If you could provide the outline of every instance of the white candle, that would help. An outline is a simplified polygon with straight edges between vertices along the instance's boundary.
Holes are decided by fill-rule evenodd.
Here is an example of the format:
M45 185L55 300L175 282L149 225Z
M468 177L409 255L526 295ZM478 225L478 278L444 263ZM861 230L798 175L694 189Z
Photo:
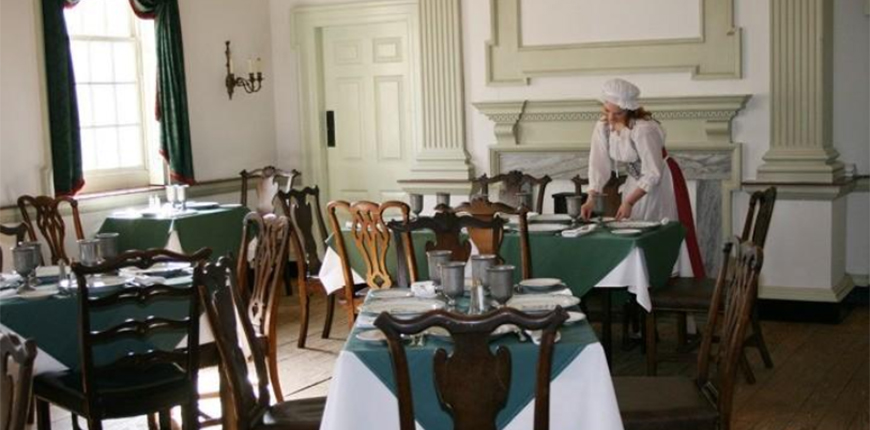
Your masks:
M234 66L233 61L234 60L230 59L229 64L229 72L230 74L234 74Z
M256 63L256 71L258 74L262 72L261 61L261 60L258 56Z
M252 74L253 72L253 60L249 58L247 61L248 69L248 74Z

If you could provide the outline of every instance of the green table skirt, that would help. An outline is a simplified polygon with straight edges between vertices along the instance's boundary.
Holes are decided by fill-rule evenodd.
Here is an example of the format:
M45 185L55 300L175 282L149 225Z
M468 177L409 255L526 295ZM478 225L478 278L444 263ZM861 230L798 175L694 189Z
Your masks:
M628 256L635 247L641 248L647 263L648 274L651 285L663 285L671 275L684 238L684 228L679 222L673 222L637 236L620 236L601 230L577 238L567 238L552 234L530 234L530 243L533 276L539 278L549 277L561 279L577 297L581 297L589 292L595 285ZM515 273L516 282L521 279L520 240L517 234L507 233L502 244L501 254L507 263L517 266ZM420 280L429 279L424 243L434 239L434 234L427 232L415 232L412 237ZM343 235L352 268L364 278L366 268L349 232L344 230ZM392 275L396 273L396 253L391 240L390 248L387 253L387 268ZM327 243L334 248L334 240L330 238Z
M211 260L215 260L221 256L238 253L242 231L242 222L249 209L235 206L210 210L202 210L197 213L173 218L120 218L110 217L105 220L99 231L119 233L119 251L138 249L164 248L172 232L177 232L182 251L192 253L204 247L212 248Z

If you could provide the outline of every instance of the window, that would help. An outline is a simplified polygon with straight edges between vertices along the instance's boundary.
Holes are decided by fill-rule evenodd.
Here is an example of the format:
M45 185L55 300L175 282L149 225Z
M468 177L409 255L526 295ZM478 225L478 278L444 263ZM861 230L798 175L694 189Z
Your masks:
M70 37L79 113L83 170L86 182L85 193L134 187L163 182L163 164L158 154L159 127L154 118L156 83L156 49L154 45L153 21L139 19L134 15L128 2L113 0L87 0L79 3L76 7L64 10Z

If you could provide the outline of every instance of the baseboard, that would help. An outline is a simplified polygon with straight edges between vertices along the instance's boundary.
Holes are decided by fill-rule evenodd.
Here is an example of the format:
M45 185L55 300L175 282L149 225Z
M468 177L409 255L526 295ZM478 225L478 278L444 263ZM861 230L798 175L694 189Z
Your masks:
M860 287L854 287L840 302L814 302L795 300L782 300L760 299L758 303L759 315L762 319L795 322L837 324L844 320L852 309L859 307L870 307L870 288Z
M795 301L810 302L816 302L839 303L854 289L855 283L850 275L846 274L833 288L823 287L814 288L812 287L800 287L763 285L760 287L759 298L767 300Z

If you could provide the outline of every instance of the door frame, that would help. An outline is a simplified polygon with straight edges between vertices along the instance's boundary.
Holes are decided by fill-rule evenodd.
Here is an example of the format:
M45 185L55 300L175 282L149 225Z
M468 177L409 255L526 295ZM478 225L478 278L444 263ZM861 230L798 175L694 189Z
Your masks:
M420 125L421 99L420 94L419 5L417 0L387 0L383 1L317 6L305 6L294 8L291 14L291 47L297 54L297 65L300 114L300 139L302 158L301 169L308 185L318 185L327 201L332 198L329 194L329 177L326 146L325 97L323 77L323 63L320 53L322 32L325 27L394 22L405 22L408 29L408 51L410 71L412 114L408 117L411 140L409 147L412 158L416 160L417 144L420 140Z

